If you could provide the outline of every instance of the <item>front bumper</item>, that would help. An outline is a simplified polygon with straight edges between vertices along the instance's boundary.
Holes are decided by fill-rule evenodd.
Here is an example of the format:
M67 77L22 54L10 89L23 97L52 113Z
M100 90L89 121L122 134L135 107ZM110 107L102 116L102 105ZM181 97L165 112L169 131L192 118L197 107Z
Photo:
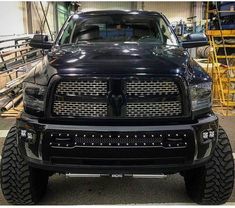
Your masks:
M109 174L120 173L124 174L145 173L172 173L202 165L209 159L217 141L218 132L218 120L216 116L211 114L191 124L185 124L149 126L96 126L66 125L39 123L37 119L33 119L28 117L23 114L17 121L18 146L23 157L28 161L31 166L56 172L68 173L92 173Z

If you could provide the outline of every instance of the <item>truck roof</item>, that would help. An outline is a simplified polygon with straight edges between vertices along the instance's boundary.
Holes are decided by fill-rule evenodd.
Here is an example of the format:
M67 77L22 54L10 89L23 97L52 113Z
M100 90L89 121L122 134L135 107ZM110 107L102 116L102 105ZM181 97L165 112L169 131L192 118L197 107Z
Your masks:
M74 14L85 15L99 15L116 14L134 14L151 15L162 15L161 13L154 11L150 11L134 10L97 10L93 11L82 11Z

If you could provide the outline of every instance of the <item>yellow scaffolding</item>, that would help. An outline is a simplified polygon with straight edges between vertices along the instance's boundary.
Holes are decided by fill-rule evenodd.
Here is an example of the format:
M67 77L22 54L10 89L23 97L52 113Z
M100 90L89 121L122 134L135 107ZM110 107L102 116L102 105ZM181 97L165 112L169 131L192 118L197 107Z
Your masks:
M208 60L208 67L211 62L212 66L210 71L207 66L208 72L211 76L213 80L213 105L215 110L219 113L226 116L235 115L235 64L231 64L231 60L235 60L235 54L227 55L227 48L235 48L235 44L229 44L225 42L225 38L235 38L235 30L222 30L222 27L218 30L210 30L208 26L209 22L209 13L215 13L219 19L219 13L228 12L231 11L220 11L217 9L209 10L209 2L207 3L206 28L206 34L208 38L210 45L210 52ZM224 49L224 55L218 55L218 50L222 48ZM227 64L220 63L221 60ZM216 41L219 37L220 41Z

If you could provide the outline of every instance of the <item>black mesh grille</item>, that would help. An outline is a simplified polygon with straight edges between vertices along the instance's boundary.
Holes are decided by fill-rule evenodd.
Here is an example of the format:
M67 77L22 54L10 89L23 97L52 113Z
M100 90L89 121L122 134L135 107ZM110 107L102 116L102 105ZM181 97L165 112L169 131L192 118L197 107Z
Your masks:
M189 131L183 131L182 132L176 131L161 131L155 132L157 131L141 132L106 132L84 131L76 131L78 132L60 133L56 132L52 132L46 136L50 144L49 145L56 148L64 148L68 147L69 148L77 146L126 146L160 146L169 148L170 147L174 148L183 147L187 146L187 142L189 135Z
M130 144L146 143L161 142L163 138L153 133L150 132L139 135L141 134L136 134L132 133L132 134L129 132L125 134L126 133L111 133L113 134L102 132L104 133L96 134L88 133L88 135L86 131L86 133L82 135L80 135L74 140L79 144L88 143L93 144L91 143L98 144L102 143L105 144L125 144L129 143ZM84 136L85 134L85 138Z

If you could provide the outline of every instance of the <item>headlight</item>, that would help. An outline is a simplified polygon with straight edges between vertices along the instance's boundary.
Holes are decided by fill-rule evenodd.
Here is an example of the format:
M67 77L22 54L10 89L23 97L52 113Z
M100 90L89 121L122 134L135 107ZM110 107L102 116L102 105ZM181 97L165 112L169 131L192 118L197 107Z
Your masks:
M195 84L197 85L192 85L190 86L190 90L192 106L192 110L195 111L203 109L210 108L212 104L211 101L211 91L212 83L210 82L204 82L206 83Z
M24 82L23 87L23 100L24 108L27 113L30 113L38 115L40 114L41 115L44 111L44 100L46 93L46 87L26 82Z

